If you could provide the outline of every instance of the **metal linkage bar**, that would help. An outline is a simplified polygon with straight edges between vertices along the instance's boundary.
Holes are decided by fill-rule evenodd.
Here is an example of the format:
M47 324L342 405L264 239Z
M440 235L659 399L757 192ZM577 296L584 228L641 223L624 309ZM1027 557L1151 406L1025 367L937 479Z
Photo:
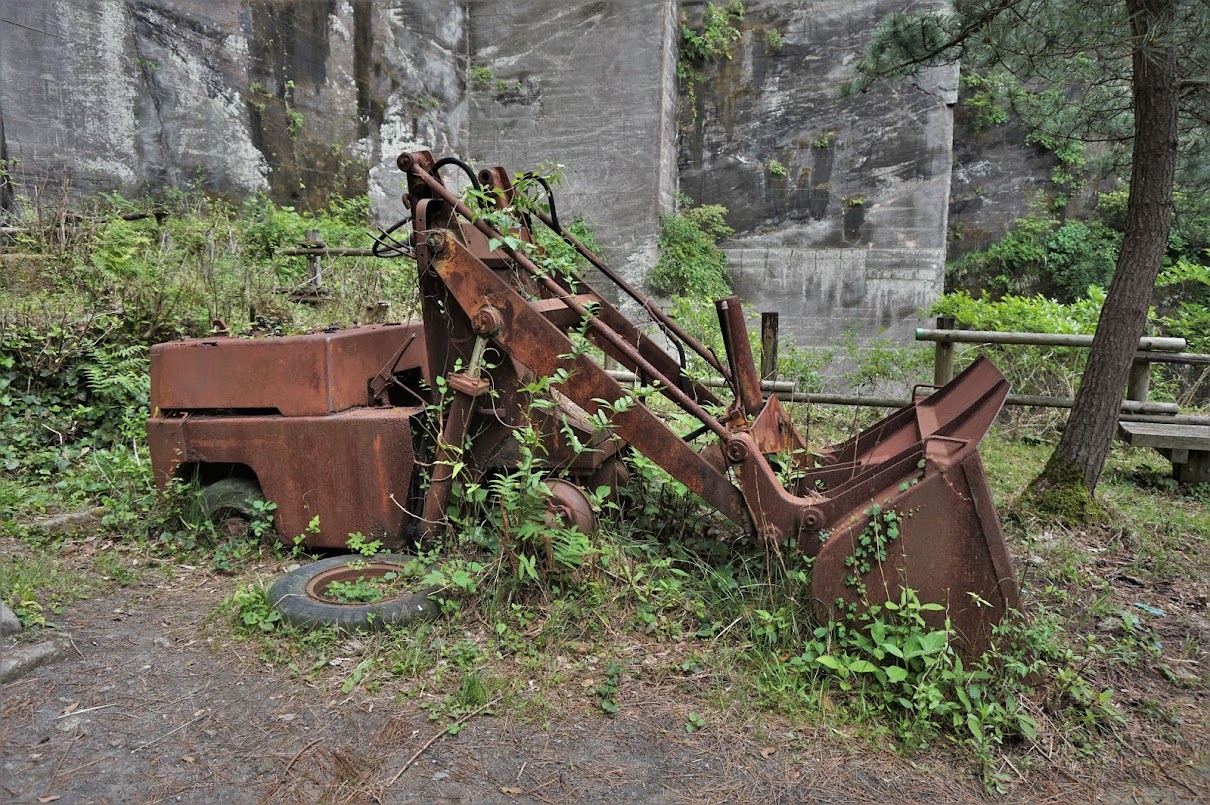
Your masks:
M585 259L642 307L661 327L669 337L674 336L705 360L730 382L731 378L729 370L710 350L684 331L676 321L644 295L630 284L576 238L561 228L555 220L549 215L539 212L538 217L543 223L557 233Z
M730 439L730 432L697 402L679 388L679 384L658 369L637 349L590 311L579 303L563 288L544 271L537 266L523 253L502 242L500 246L519 266L554 297L559 299L590 325L607 342L642 372L663 385L662 392L689 413L696 417L721 438ZM470 209L437 179L412 162L407 154L400 156L400 165L412 175L421 179L430 190L448 204L462 217L488 238L502 240L502 234L474 215ZM445 247L444 235L441 235L440 246ZM429 244L430 248L436 248L436 244Z

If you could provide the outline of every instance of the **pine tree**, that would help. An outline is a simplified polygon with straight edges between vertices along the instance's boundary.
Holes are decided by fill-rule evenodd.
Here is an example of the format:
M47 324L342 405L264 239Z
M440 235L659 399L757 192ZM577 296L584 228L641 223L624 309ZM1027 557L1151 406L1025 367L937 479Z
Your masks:
M1036 103L1026 121L1051 140L1117 140L1130 144L1131 169L1125 231L1119 257L1068 425L1041 475L1031 484L1031 494L1039 507L1081 521L1099 514L1094 495L1115 430L1120 403L1169 238L1179 143L1190 153L1201 148L1210 118L1210 0L955 0L952 10L894 14L882 20L858 69L863 81L910 76L927 66L956 62L1006 70L1022 81L1062 91L1027 93Z

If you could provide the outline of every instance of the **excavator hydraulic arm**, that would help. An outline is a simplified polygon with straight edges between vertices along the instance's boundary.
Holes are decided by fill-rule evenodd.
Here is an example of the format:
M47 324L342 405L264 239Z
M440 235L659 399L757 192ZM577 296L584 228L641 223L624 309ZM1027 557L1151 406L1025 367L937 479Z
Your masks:
M552 193L546 188L545 210L524 210L508 173L499 167L477 173L455 159L436 161L427 151L400 155L399 166L408 176L408 191L431 371L448 376L453 393L443 420L435 472L425 501L424 522L435 529L448 502L453 475L441 472L443 449L467 439L475 407L525 376L559 377L558 393L587 415L607 418L615 447L619 441L651 459L770 551L792 546L813 559L812 594L815 613L824 619L852 607L899 598L901 588L913 588L923 601L943 604L937 625L948 617L968 653L985 648L993 625L1018 606L1019 589L976 448L1008 396L1008 383L989 361L980 358L950 384L914 401L844 443L811 451L776 396L763 397L739 298L716 302L726 355L721 361L559 226ZM531 260L534 218L560 236L654 319L661 341L642 331L580 277L551 274ZM579 334L701 423L692 434L681 436L577 343ZM476 188L514 215L512 229L501 233L444 184L439 171L451 163L467 172ZM685 371L685 352L694 352L731 385L732 401L724 402ZM507 368L484 371L482 357L486 348L508 357Z

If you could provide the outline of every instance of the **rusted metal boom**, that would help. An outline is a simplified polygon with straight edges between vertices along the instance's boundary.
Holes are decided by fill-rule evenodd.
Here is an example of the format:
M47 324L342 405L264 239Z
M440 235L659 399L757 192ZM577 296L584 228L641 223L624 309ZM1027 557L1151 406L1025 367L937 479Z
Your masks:
M900 587L915 588L925 600L942 603L969 651L984 647L991 627L1019 602L1012 568L976 449L1006 399L1009 385L991 363L982 358L947 386L900 409L846 442L811 453L775 395L763 400L740 300L735 296L717 303L727 357L725 364L682 331L631 286L618 284L652 314L679 352L694 351L730 382L735 400L725 409L713 393L687 375L682 362L674 359L578 277L554 277L530 259L532 214L505 204L516 192L502 167L476 174L515 216L515 227L506 234L495 229L445 186L437 172L443 165L426 152L400 155L398 166L408 174L415 251L426 305L441 311L448 328L426 327L431 354L443 355L434 368L472 360L466 346L487 343L531 374L560 378L558 392L590 415L604 414L617 438L646 455L772 551L791 544L815 560L813 592L815 610L824 617L851 605L897 597ZM717 446L698 451L576 345L571 332L577 329L702 424L696 434L713 434ZM559 228L548 187L549 212L536 217L560 234L608 278L619 282L617 273ZM456 396L445 421L454 439L466 434L462 411L474 403ZM426 519L443 510L447 478L429 489ZM770 458L776 454L795 480L783 484Z

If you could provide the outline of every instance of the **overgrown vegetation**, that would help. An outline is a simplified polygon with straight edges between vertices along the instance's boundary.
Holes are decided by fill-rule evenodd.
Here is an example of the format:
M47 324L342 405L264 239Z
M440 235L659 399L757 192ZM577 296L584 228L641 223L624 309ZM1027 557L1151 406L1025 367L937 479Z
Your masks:
M680 23L680 45L677 63L677 74L690 100L689 106L696 110L696 84L706 79L706 66L718 61L731 59L733 46L743 38L739 26L743 24L746 12L743 3L737 0L725 3L708 0L702 12L699 24L693 24L683 11ZM772 52L781 48L781 38L776 29L772 29L765 42Z
M558 412L560 376L535 379L526 389L534 420L512 434L519 461L514 469L458 485L453 532L441 546L426 545L395 579L350 579L328 591L335 600L362 602L389 595L398 585L436 587L444 615L439 622L351 638L331 630L300 631L282 622L260 580L229 582L214 636L250 641L257 658L335 693L390 691L454 733L472 713L507 711L528 718L621 716L647 706L653 689L675 709L677 732L722 731L749 717L775 717L805 735L825 725L850 739L964 756L989 790L1014 790L1024 766L1101 756L1151 718L1137 702L1115 694L1124 668L1161 691L1205 646L1173 638L1156 616L1132 609L1141 592L1114 588L1077 532L1060 532L1007 505L1039 462L1037 432L991 441L984 452L1015 551L1043 557L1026 581L1028 620L1006 622L991 653L977 662L961 656L954 630L925 623L935 607L906 590L898 599L822 625L809 618L810 562L748 543L664 470L637 454L626 457L632 480L618 501L592 489L602 527L591 533L550 520L542 427ZM170 557L230 574L257 560L266 574L280 572L284 551L263 551L250 535L230 540L190 515L188 485L154 492L142 432L147 403L146 343L169 334L203 334L222 324L232 332L295 332L332 320L352 322L368 301L387 299L401 312L411 309L414 278L402 261L333 263L323 274L335 291L323 309L298 304L273 291L308 281L302 259L273 256L309 228L321 228L328 243L365 244L358 202L336 202L326 213L306 215L259 201L238 212L218 202L188 195L162 221L121 218L129 203L90 210L67 243L54 242L32 221L21 247L53 267L46 286L8 288L4 294L3 377L0 592L29 626L46 626L79 595L139 579L148 558ZM1123 453L1108 486L1109 503L1121 511L1116 558L1140 576L1194 585L1202 575L1210 515L1204 490L1177 490L1162 482L1159 457ZM702 334L718 332L705 298L730 293L718 241L727 234L722 208L692 208L665 222L665 275L683 321ZM843 357L850 384L869 391L886 382L917 382L927 374L928 350L848 339L825 354L790 351L783 372L817 384L825 364ZM975 326L1017 330L1027 318L1048 331L1082 331L1095 315L1095 299L1073 305L1009 297L993 302L959 294L938 310ZM858 424L853 414L801 407L796 414L814 446L840 441ZM103 522L86 537L49 533L34 527L40 514L104 506ZM899 512L877 511L868 554L854 553L854 563L871 562L894 540ZM681 431L695 426L662 410L651 388L639 387L598 414L599 427L639 401L655 406ZM543 249L513 243L559 274L579 265L574 253L545 240ZM1001 364L1025 376L1058 357L1004 354ZM154 278L168 289L160 309L138 302ZM1130 628L1104 632L1089 617L1114 617ZM349 549L371 555L382 546L357 535ZM1048 369L1069 379L1077 364ZM483 217L499 213L485 197ZM76 273L96 280L72 287ZM591 349L580 331L574 348ZM1192 269L1179 282L1200 281Z
M660 257L648 278L650 286L659 293L674 296L691 296L703 299L723 298L732 294L725 255L719 246L720 242L734 232L725 222L726 209L718 205L695 205L692 200L681 196L679 212L662 214L659 237Z
M686 77L693 64L730 58L731 48L742 37L738 27L744 21L745 9L743 3L738 0L726 3L706 2L700 25L693 25L683 16L681 23L681 59L678 65L682 79Z
M948 265L947 286L948 290L986 290L993 294L1042 295L1065 302L1077 302L1087 297L1090 287L1106 288L1113 274L1123 234L1126 190L1099 193L1090 217L1074 220L1041 199L1036 201L1030 214L1016 221L1004 236L986 248L966 253ZM1194 268L1208 261L1210 245L1210 211L1201 195L1182 196L1159 284L1161 288L1188 282L1176 299L1162 291L1155 300L1163 308L1172 309L1182 301L1205 303L1206 295L1197 288L1204 284ZM1195 327L1188 327L1188 336L1196 336Z
M201 546L210 546L215 568L233 571L256 552L243 541L222 538L191 509L197 491L177 486L157 494L151 476L144 433L149 404L148 345L179 336L281 334L361 320L382 310L387 299L401 318L412 314L415 269L402 261L346 260L327 264L322 278L329 292L322 308L294 301L296 291L312 284L305 258L278 256L280 249L299 245L308 229L317 229L326 244L368 246L365 198L333 199L328 209L311 215L255 197L238 208L195 191L135 202L110 194L78 214L39 206L10 233L0 305L0 487L5 513L0 530L9 535L25 535L31 518L90 507L103 508L102 526L160 555L193 554Z

